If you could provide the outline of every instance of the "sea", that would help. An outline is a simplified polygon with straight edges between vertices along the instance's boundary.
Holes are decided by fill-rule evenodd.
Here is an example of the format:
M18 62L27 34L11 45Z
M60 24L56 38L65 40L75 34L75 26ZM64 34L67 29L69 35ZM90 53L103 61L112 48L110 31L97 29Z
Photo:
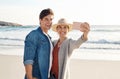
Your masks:
M92 60L99 60L116 61L120 61L120 25L91 25L90 27L90 31L88 35L88 41L87 41L80 46L79 48L74 50L72 56L70 57L75 59ZM0 26L0 54L7 55L19 55L23 56L24 52L24 41L27 34L31 31L38 28L40 26L34 25L27 25L25 26ZM77 40L83 33L78 30L73 30L68 33L67 37L73 39L73 40ZM57 33L53 31L50 29L48 33L52 38L52 40L55 40L59 38Z

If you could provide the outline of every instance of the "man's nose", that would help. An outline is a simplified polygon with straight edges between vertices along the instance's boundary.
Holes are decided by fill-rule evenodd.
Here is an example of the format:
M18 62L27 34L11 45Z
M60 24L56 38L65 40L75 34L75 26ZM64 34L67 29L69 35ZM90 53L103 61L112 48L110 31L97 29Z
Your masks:
M53 22L50 20L48 20L48 23L51 24Z

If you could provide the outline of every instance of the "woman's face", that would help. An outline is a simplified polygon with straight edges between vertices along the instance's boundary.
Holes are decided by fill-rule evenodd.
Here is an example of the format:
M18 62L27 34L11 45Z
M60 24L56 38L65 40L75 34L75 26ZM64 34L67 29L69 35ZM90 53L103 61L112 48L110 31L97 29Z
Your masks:
M56 28L58 35L59 33L60 39L62 37L66 37L67 34L69 30L69 26L67 25L58 25Z

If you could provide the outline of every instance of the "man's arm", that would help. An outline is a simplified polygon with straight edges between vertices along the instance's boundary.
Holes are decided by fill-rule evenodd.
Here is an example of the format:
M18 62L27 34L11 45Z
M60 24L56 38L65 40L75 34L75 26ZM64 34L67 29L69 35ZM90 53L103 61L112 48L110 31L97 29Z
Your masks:
M37 37L36 39L37 35L36 37L35 32L32 31L32 32L27 35L25 41L24 54L24 59L23 57L24 61L23 62L25 67L26 75L27 79L33 79L32 72L32 68L34 61L35 54L36 52L35 53L37 45L37 39L36 41Z
M25 65L26 75L27 79L33 79L32 74L32 64L27 64L29 65Z

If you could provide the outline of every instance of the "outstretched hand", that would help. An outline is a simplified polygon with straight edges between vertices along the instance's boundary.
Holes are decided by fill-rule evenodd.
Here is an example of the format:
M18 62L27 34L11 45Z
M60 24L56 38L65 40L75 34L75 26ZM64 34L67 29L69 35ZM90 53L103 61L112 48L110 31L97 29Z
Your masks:
M88 39L88 34L90 30L90 26L87 22L83 22L85 23L82 23L80 27L80 31L84 32L83 33L83 39L87 39L86 40Z
M90 31L90 27L88 23L86 22L85 22L81 24L80 27L80 31L83 32L89 32Z

